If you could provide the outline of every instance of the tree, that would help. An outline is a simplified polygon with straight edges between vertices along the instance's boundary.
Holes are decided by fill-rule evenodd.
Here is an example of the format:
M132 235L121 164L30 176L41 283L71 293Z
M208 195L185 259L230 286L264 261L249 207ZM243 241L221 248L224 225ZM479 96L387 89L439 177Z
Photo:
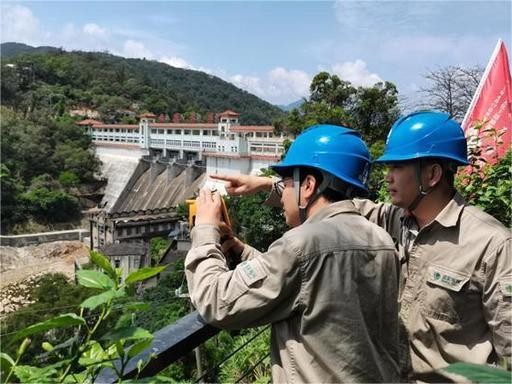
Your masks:
M331 75L326 72L321 72L313 78L310 87L310 102L317 103L324 103L330 106L334 106L345 107L349 105L351 96L355 94L357 90L349 83L351 82L341 80L337 75Z
M429 82L429 86L420 88L421 94L425 96L425 100L420 104L420 108L433 109L446 112L456 119L462 121L477 88L481 77L483 73L483 69L479 66L471 67L450 66L427 72L424 76Z
M266 251L272 242L278 239L287 229L284 218L280 210L263 204L267 197L265 193L259 193L253 196L237 197L233 197L229 199L228 203L230 215L234 229L234 233L240 234L243 241L261 251Z
M326 72L321 72L313 78L310 87L311 97L304 101L300 107L289 112L286 117L274 121L278 133L285 132L294 136L300 134L304 128L317 124L329 124L346 126L358 130L369 145L379 140L384 140L393 122L398 118L400 111L398 105L398 92L396 86L389 82L381 82L369 87L360 87L356 88L346 81L341 80L337 75L332 75Z
M354 101L349 111L352 122L352 127L360 132L365 140L369 145L373 144L379 140L385 140L390 129L393 123L398 119L400 112L398 105L398 92L395 85L387 81L378 83L371 87L359 87L355 96Z

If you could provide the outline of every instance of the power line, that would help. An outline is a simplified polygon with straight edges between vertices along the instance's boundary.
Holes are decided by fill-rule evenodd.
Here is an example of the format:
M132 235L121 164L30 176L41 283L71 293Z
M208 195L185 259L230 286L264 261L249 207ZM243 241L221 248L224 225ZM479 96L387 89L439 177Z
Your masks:
M198 383L206 377L212 372L216 369L218 368L228 360L235 354L242 349L259 336L266 330L270 328L267 326L260 331L255 335L252 337L242 345L230 353L226 358L216 365L208 370L208 371L195 381L195 383Z
M235 381L235 383L239 383L240 382L247 376L252 372L253 372L255 368L263 362L270 354L270 352L268 352L250 368L244 372L244 373L239 379Z

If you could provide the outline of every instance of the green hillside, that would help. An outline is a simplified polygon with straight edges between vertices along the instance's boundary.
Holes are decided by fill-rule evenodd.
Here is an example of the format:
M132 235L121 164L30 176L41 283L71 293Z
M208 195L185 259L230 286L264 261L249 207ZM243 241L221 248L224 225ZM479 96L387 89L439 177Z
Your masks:
M254 96L217 77L202 72L177 68L159 62L142 59L128 59L105 53L91 52L67 52L60 49L48 47L33 48L22 44L4 43L1 47L2 66L1 77L1 104L21 111L50 110L58 115L75 108L90 108L99 112L103 120L109 122L134 122L134 115L147 111L171 116L175 112L187 114L191 112L200 113L200 120L206 120L208 112L216 113L228 109L241 113L241 124L268 124L284 114L277 107Z

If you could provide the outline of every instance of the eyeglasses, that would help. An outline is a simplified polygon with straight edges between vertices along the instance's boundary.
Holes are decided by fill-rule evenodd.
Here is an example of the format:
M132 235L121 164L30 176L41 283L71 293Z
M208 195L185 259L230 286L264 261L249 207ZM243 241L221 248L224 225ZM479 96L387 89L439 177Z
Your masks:
M282 193L286 186L286 182L289 181L293 181L293 178L289 177L284 177L275 183L275 190L278 196L281 197L282 195Z

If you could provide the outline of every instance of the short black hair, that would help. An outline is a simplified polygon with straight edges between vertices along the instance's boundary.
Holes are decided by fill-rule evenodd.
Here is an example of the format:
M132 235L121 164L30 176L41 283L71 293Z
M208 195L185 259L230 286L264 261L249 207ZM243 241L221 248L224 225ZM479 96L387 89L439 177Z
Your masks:
M301 185L307 175L312 175L316 181L316 188L318 188L327 175L334 178L338 181L339 189L328 187L320 194L330 202L335 202L348 199L359 196L366 196L366 191L361 190L360 188L352 187L352 189L350 184L343 181L337 177L327 172L314 167L303 166L299 167L299 176ZM280 172L280 176L283 178L289 177L293 177L293 168L289 168Z

